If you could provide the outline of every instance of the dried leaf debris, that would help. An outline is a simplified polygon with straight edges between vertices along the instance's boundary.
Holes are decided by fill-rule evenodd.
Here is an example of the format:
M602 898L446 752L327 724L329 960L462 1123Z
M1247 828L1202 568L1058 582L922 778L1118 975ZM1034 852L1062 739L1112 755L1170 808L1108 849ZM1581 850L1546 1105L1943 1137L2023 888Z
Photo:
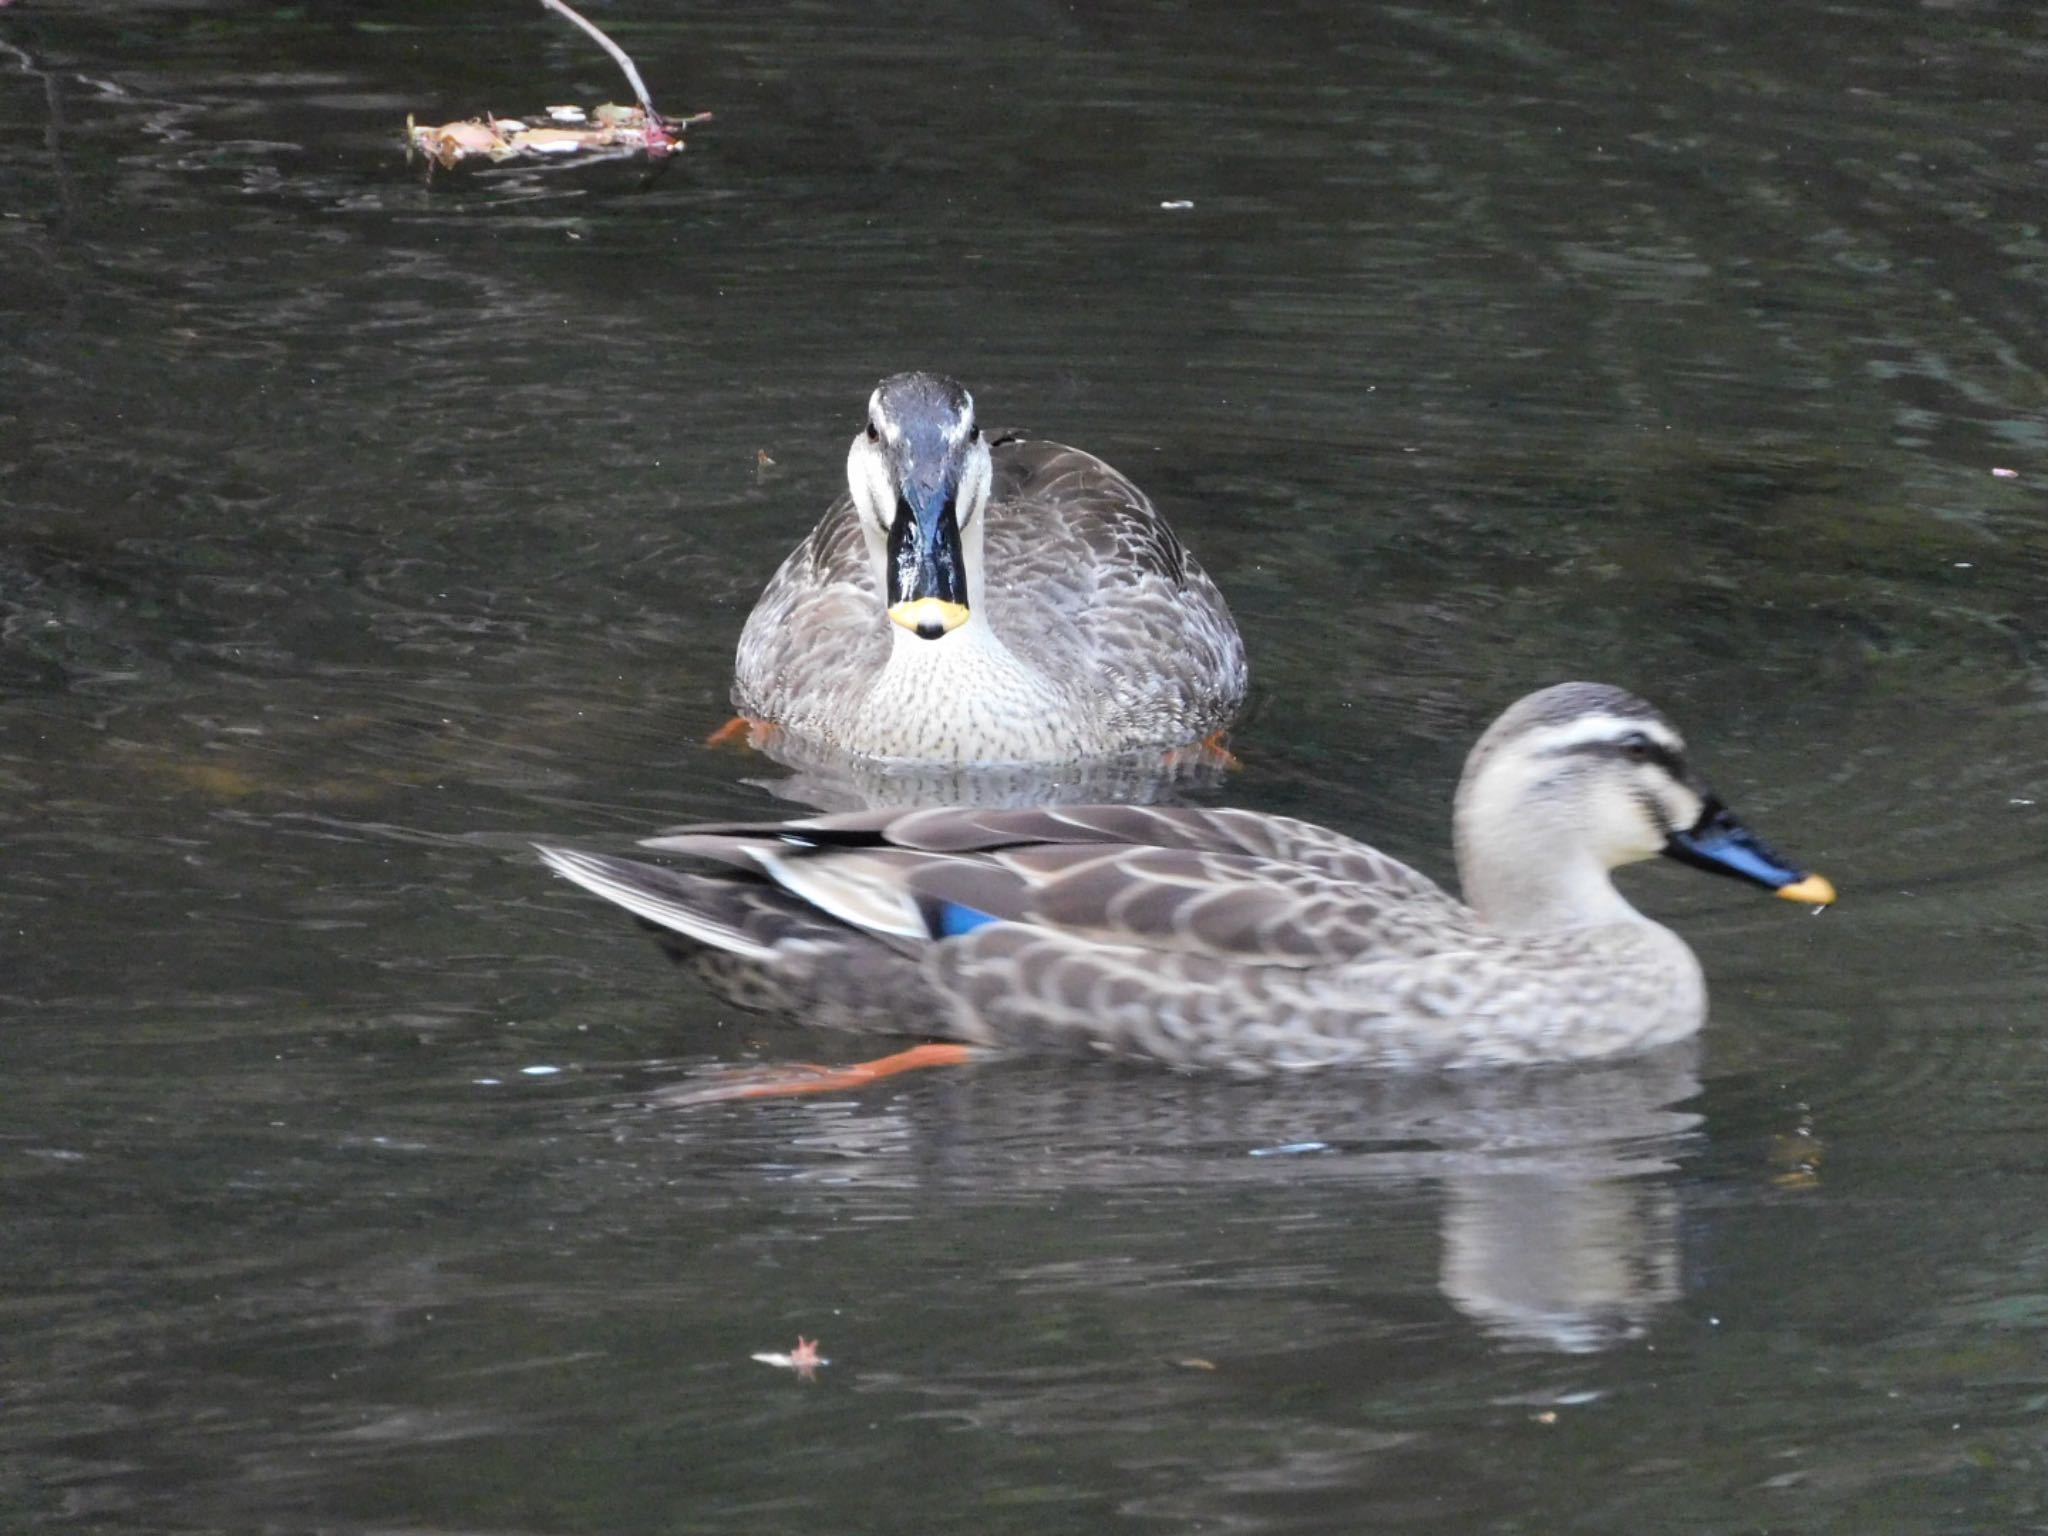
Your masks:
M498 161L578 155L612 156L642 154L657 159L682 151L684 128L711 118L707 111L682 119L666 119L655 107L639 71L629 56L607 35L562 0L540 0L544 7L562 14L594 38L620 66L637 98L637 106L606 103L587 110L573 105L552 106L528 118L486 116L440 124L421 124L408 115L406 127L407 154L420 153L445 168L476 156Z

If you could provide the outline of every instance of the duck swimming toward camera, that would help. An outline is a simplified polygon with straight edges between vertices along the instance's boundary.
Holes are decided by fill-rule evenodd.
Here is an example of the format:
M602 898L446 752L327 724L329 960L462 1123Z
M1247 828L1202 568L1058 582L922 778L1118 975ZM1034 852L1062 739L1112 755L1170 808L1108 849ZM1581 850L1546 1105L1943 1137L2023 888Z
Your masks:
M1679 732L1647 702L1612 686L1570 682L1529 695L1504 712L1469 754L1455 800L1454 837L1465 902L1375 848L1306 822L1242 810L1113 806L866 813L760 825L685 829L644 845L732 866L701 874L550 848L540 851L556 872L635 913L749 1004L793 1011L814 1022L1004 1048L1081 1050L1252 1074L1319 1067L1460 1068L1613 1057L1688 1037L1704 1022L1707 997L1699 963L1680 937L1636 911L1612 884L1612 869L1660 854L1815 905L1834 901L1830 882L1787 864L1749 833L1691 771Z
M950 378L909 372L882 381L848 453L848 491L781 565L749 617L739 642L733 702L742 717L854 755L925 763L1054 764L1196 742L1226 727L1243 701L1248 676L1242 642L1219 591L1136 485L1094 455L1058 444L984 435L970 394Z

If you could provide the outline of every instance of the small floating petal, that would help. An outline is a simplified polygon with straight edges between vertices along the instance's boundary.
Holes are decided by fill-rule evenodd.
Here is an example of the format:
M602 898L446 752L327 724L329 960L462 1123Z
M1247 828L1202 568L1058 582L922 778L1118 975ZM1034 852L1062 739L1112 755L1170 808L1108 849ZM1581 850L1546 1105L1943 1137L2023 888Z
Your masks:
M810 1379L815 1369L832 1363L819 1353L817 1340L799 1336L797 1344L789 1353L767 1351L752 1353L749 1359L778 1368L794 1370L803 1379Z

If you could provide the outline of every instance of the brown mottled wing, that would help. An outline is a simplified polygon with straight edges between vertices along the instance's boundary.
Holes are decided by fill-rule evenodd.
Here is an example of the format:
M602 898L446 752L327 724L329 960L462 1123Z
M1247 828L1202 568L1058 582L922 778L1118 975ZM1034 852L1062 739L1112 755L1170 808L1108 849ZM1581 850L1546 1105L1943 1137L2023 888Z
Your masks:
M1032 892L1024 920L1099 943L1211 956L1249 964L1297 967L1341 964L1388 954L1417 956L1468 942L1477 930L1468 910L1406 867L1384 859L1385 879L1363 883L1285 860L1197 849L1110 848L1083 850L1026 848L993 855L997 863L1018 873Z
M1423 899L1450 900L1431 880L1368 845L1321 826L1291 818L1236 809L1098 804L1012 808L946 807L916 810L880 809L788 821L709 824L680 828L642 843L648 848L702 853L692 840L704 837L777 837L807 842L894 846L936 852L982 852L1033 845L1091 847L1103 845L1191 849L1260 856L1306 866L1338 879Z
M990 624L1032 666L1059 675L1096 679L1127 734L1168 742L1208 733L1228 723L1244 696L1247 674L1242 644L1221 593L1140 489L1105 462L1081 450L1050 442L1013 439L994 448L995 481L987 517L985 560Z
M804 698L831 699L856 691L886 663L889 640L880 619L881 597L850 499L842 495L776 571L746 622L738 645L732 703L743 714L801 725Z
M1427 878L1375 849L1308 823L1242 811L1126 806L1007 809L946 808L903 813L871 812L794 823L695 829L648 843L666 851L725 858L722 846L747 847L767 835L818 845L811 858L829 861L836 849L889 848L948 855L906 867L905 882L915 893L1105 943L1202 954L1281 966L1328 965L1390 952L1420 954L1473 932L1470 912Z

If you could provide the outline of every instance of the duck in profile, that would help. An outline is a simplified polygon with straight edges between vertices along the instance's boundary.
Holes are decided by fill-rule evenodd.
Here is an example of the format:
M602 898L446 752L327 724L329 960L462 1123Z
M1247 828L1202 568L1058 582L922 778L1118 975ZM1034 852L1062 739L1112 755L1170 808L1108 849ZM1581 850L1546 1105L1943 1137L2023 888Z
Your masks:
M744 721L857 756L933 764L1056 764L1199 742L1226 728L1243 701L1248 677L1243 645L1220 592L1139 488L1100 459L1073 447L1009 437L992 442L977 423L972 395L954 380L916 371L883 380L847 455L848 489L772 577L741 633L732 702Z
M730 866L726 873L694 873L556 849L540 850L554 870L652 924L677 951L707 954L717 982L817 1022L956 1041L817 1079L832 1088L900 1066L964 1059L966 1047L1073 1049L1249 1075L1335 1066L1448 1069L1606 1058L1649 1050L1695 1033L1707 1014L1702 970L1682 938L1638 912L1613 885L1612 870L1659 854L1817 906L1834 901L1829 881L1791 866L1747 831L1691 770L1680 734L1652 705L1616 687L1572 682L1531 694L1505 711L1470 752L1455 799L1454 841L1465 901L1370 846L1306 822L1242 810L1114 806L867 813L761 825L686 829L645 845Z

